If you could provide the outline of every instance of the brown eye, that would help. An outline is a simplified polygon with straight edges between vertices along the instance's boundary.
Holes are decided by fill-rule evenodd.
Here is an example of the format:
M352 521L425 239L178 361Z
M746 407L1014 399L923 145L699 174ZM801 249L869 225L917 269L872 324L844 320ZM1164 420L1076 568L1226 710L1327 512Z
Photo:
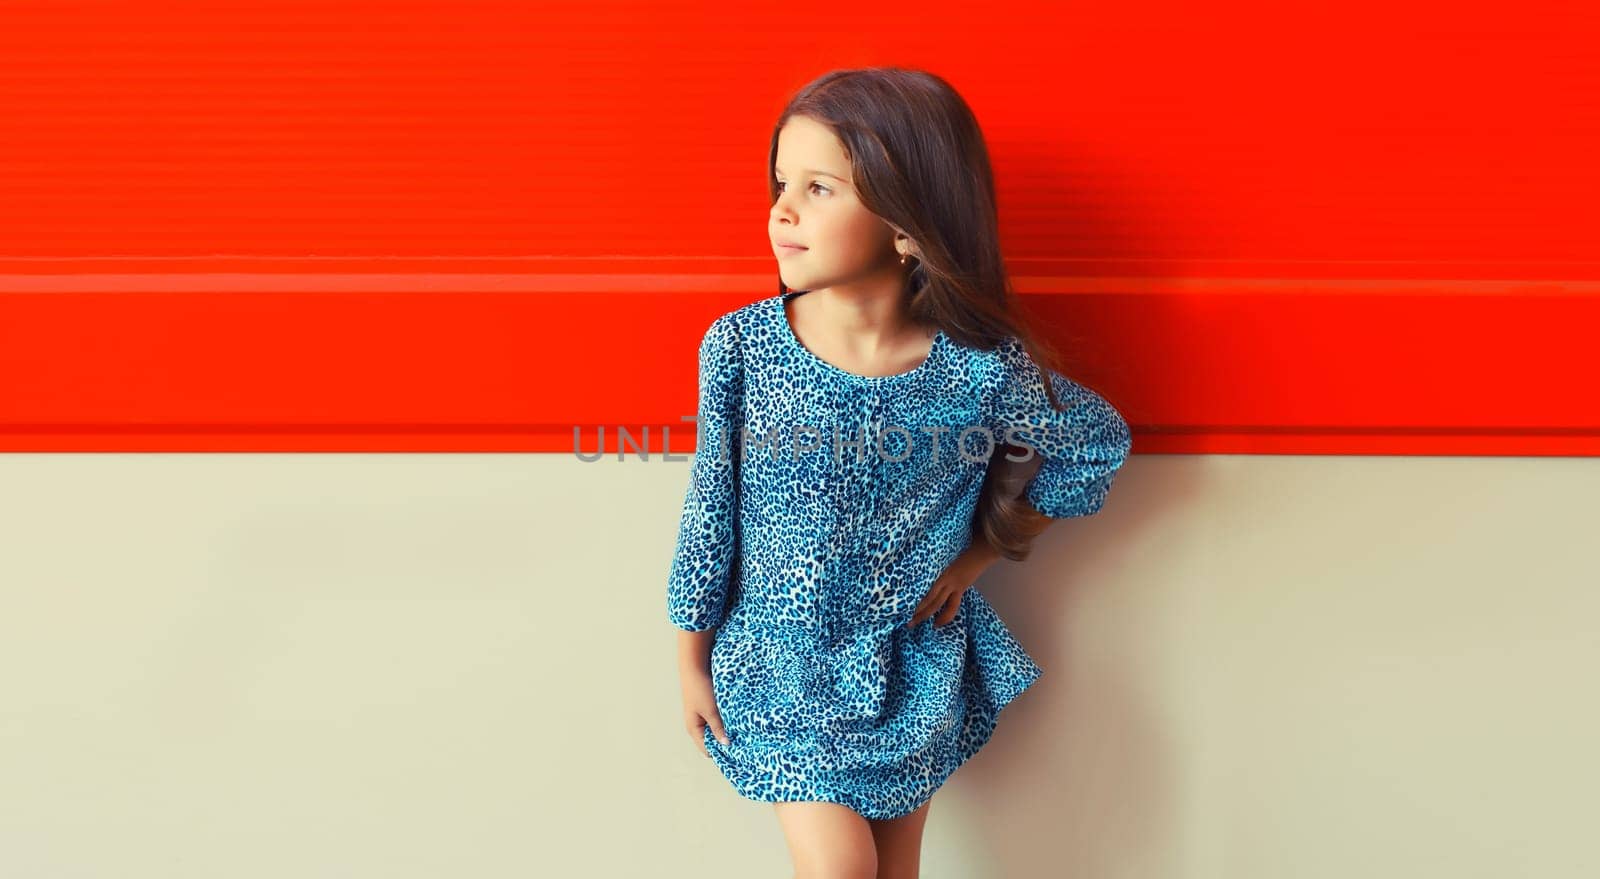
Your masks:
M826 192L832 192L829 188L819 183L813 182L811 189L820 189ZM776 186L782 191L782 189L785 185L785 181L775 181Z

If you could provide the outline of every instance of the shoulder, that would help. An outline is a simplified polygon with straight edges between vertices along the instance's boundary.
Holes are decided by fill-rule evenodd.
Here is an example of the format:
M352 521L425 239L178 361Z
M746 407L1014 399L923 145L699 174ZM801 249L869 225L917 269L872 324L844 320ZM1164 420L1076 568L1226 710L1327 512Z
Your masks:
M773 304L773 297L749 303L725 312L715 318L703 331L699 346L699 356L703 368L713 370L731 377L743 371L745 362L749 359L751 346L760 346L769 335L766 328L767 311Z
M1111 409L1108 401L1093 388L1072 377L1037 363L1016 336L1006 336L992 352L996 380L1000 382L1008 395L1042 399L1047 380L1062 405L1102 411Z
M1007 388L1025 380L1018 365L1026 360L1026 355L1017 339L1009 336L987 347L957 342L952 336L944 335L943 342L945 352L941 357L941 367L945 373L950 394L971 395L980 400L991 400L998 393L1003 393Z
M1034 366L1034 362L1020 340L1014 336L1005 336L989 353L997 365L1008 370L1014 370L1027 367Z
M775 297L770 297L743 305L723 313L713 320L702 335L702 345L725 347L742 345L748 340L759 339L763 320Z
M990 384L1004 387L1020 383L1037 382L1041 379L1039 370L1019 339L1014 336L1004 336L994 347L986 349L973 349L971 356L979 372Z

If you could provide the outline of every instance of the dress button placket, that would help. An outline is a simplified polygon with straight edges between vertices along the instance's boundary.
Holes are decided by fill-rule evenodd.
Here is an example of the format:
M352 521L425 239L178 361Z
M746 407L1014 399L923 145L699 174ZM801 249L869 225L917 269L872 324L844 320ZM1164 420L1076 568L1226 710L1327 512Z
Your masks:
M879 480L877 470L879 463L879 447L884 427L882 398L875 387L867 392L862 432L863 452L859 471L863 499L867 501L857 505L858 515L856 534L863 547L871 543L873 536L871 516L876 511L879 487Z

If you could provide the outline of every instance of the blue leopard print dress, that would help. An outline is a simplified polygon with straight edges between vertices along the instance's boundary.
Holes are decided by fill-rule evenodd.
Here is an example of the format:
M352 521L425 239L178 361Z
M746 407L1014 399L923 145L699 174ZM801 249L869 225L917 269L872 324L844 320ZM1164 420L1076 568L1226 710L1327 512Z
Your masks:
M937 332L927 359L909 372L872 378L840 370L806 349L794 334L784 307L793 290L730 311L713 321L700 344L697 441L667 586L667 617L680 630L714 629L709 674L729 744L723 747L707 725L704 742L715 763L740 795L761 802L819 800L844 804L870 820L898 817L916 810L989 739L1002 709L1042 673L976 588L965 591L953 623L905 625L937 577L967 547L993 441L1032 448L1042 459L1025 492L1034 508L1056 519L1098 512L1132 443L1120 413L1096 392L1049 370L1063 412L1049 406L1040 370L1013 336L993 350L970 349Z

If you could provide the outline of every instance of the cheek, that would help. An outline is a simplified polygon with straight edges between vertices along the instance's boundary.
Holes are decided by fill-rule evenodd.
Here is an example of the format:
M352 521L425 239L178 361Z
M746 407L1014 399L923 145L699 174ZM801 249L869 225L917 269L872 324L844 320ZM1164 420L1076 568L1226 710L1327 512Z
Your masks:
M868 212L859 209L847 215L832 219L828 229L829 253L840 261L855 263L869 261L875 257L882 245L884 224L880 219Z

